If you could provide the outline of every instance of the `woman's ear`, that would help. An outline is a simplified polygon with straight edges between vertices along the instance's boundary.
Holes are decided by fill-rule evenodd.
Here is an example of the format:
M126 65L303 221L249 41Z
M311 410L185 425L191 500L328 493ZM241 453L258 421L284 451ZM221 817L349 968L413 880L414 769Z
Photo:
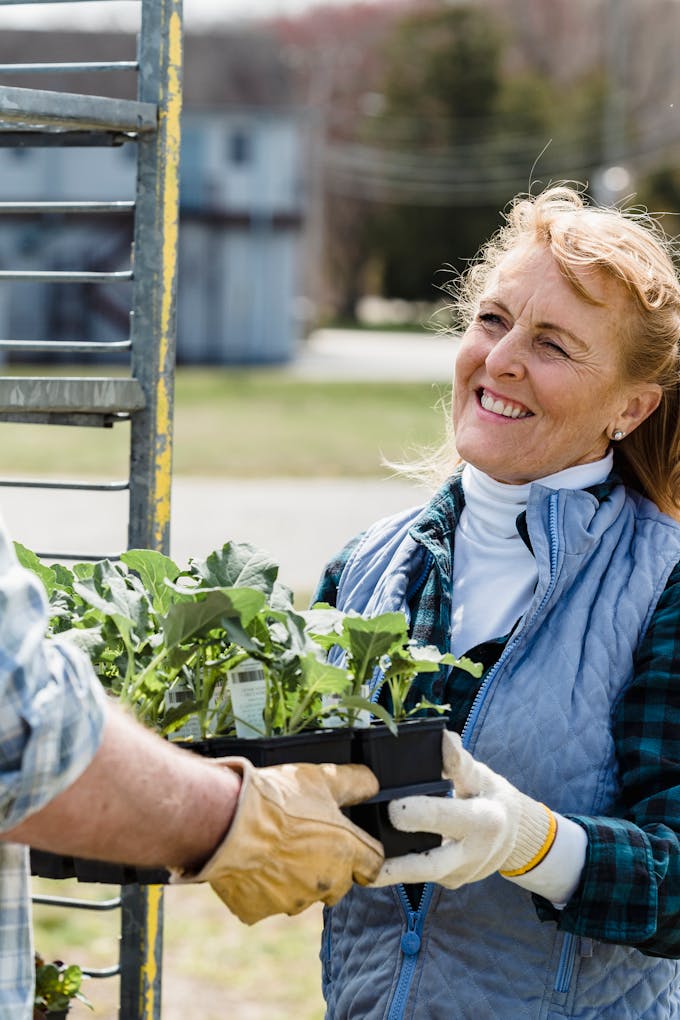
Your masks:
M646 383L636 388L614 426L614 430L621 429L625 434L629 434L650 416L658 408L662 395L662 389L660 385L655 383Z

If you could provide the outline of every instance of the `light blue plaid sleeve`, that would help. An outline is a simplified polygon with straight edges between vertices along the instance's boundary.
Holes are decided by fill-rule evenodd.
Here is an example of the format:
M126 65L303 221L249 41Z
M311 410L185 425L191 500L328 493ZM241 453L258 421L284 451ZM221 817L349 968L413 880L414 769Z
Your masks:
M48 620L46 595L36 576L19 566L12 545L0 520L0 831L8 831L68 787L86 768L99 747L105 714L105 695L87 659L75 647L45 637ZM9 843L0 843L0 1020L30 1020L33 1014L33 968L28 863L28 848Z
M99 746L104 719L105 694L86 657L69 643L46 638L45 633L48 619L45 593L38 579L19 565L8 537L0 521L0 832L9 829L42 807L68 786L85 770Z

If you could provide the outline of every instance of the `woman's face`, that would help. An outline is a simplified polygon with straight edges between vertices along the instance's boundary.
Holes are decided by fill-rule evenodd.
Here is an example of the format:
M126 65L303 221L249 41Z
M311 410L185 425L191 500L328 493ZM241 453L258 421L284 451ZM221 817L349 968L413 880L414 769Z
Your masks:
M507 255L488 282L475 318L464 334L456 361L453 395L453 419L457 451L463 459L499 481L518 485L605 456L611 434L618 429L628 434L658 406L661 389L654 384L634 384L624 379L621 367L621 342L625 321L634 311L625 288L597 270L577 272L580 284L603 305L586 303L564 276L549 249L534 244Z

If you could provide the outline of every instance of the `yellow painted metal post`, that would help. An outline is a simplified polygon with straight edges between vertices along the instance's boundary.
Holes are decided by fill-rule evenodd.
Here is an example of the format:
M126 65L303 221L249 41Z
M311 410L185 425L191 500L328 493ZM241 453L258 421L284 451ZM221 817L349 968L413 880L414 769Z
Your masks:
M150 9L143 8L150 19L156 13L157 33L142 27L140 50L140 100L158 102L158 132L152 136L139 138L138 177L134 246L134 285L132 335L132 372L145 389L146 409L133 417L131 443L131 485L129 545L169 552L175 352L176 296L179 220L179 176L182 48L182 21L180 0L155 0ZM165 68L160 81L155 82L159 66Z
M139 60L139 101L157 103L158 125L155 134L138 136L138 172L134 240L134 286L131 331L133 376L139 380L145 395L145 409L132 415L131 427L129 547L169 552L171 499L177 269L178 253L180 125L182 90L182 0L143 0ZM161 1020L163 887L131 886L122 890L120 1020Z

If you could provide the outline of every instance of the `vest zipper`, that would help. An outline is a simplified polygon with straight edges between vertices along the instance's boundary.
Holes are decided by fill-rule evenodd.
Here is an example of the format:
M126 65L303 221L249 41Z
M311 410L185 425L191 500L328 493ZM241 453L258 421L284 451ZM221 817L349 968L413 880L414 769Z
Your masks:
M558 493L553 493L549 500L549 531L551 544L550 553L550 577L548 586L539 605L532 616L530 621L525 621L506 645L500 657L484 679L475 697L461 734L463 745L469 747L473 731L490 690L497 675L502 666L518 644L527 625L531 622L540 614L555 588L557 569L558 545L557 511L558 499Z
M417 964L417 959L422 943L422 932L426 916L434 890L434 884L428 882L424 887L417 910L412 910L404 885L399 885L397 889L407 920L407 929L401 939L402 963L397 985L387 1016L387 1020L400 1020L403 1016Z
M563 941L554 987L555 992L564 993L568 992L570 985L574 969L576 950L576 943L577 937L573 934L567 931Z
M396 887L408 922L407 930L402 937L401 948L404 957L395 992L387 1016L387 1020L402 1020L416 968L418 954L421 948L422 932L434 890L434 883L426 883L417 910L413 912L404 885ZM510 641L496 664L489 672L475 698L463 730L463 741L466 746L494 678L500 667L519 641L521 631ZM557 493L552 493L549 503L549 529L551 542L550 563L550 578L548 587L532 619L540 613L552 593L556 581L558 544L557 509L558 498ZM425 570L420 577L425 578ZM414 585L412 592L418 590Z

